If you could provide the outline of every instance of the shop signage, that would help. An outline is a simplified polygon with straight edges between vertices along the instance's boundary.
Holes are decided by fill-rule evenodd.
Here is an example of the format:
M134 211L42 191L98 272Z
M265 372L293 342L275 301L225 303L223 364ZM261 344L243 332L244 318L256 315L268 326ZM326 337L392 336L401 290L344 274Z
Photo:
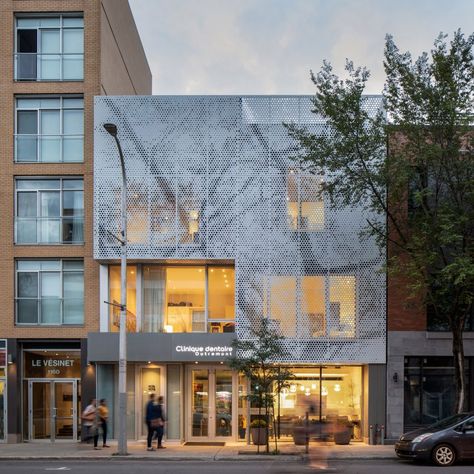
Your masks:
M24 351L24 378L80 378L81 367L80 360L80 353L68 351Z
M233 348L230 346L191 346L177 345L174 350L179 353L191 353L198 357L228 357L232 355Z

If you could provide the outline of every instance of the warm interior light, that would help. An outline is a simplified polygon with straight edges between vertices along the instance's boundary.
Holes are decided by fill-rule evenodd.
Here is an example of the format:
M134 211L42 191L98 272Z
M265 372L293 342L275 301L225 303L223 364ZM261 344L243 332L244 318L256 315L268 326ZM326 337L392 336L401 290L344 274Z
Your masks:
M335 392L339 392L341 391L341 387L340 384L335 384L334 386L334 390Z
M167 333L172 333L173 331L173 326L171 325L164 325L164 331Z

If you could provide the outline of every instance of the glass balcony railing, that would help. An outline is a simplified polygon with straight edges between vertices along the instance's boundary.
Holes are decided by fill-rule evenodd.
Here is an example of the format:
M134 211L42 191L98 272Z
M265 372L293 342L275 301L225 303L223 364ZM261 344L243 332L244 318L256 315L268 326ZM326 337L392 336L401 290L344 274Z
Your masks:
M15 243L20 244L83 244L83 234L84 218L82 217L59 217L55 218L21 217L17 217L15 223Z
M20 81L68 81L83 80L84 74L84 54L78 53L57 54L51 53L14 53L15 75L15 80Z
M83 162L83 145L84 139L83 135L42 135L20 134L15 136L15 162Z

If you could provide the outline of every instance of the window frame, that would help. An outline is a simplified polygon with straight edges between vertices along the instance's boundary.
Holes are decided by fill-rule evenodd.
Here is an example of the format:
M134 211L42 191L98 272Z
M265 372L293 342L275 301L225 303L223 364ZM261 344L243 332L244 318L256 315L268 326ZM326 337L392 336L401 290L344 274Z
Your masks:
M16 13L14 20L14 51L13 55L14 71L14 80L17 82L80 82L84 81L84 59L85 55L84 26L84 12L67 12L65 13ZM23 79L18 77L18 60L21 54L35 54L38 62L38 56L50 54L54 56L59 56L60 66L60 73L58 78L48 79L39 78L41 71L37 65L36 70L36 78L25 78ZM37 34L37 49L36 53L24 53L18 52L18 30L36 30ZM64 53L64 30L82 30L83 34L82 53ZM40 51L41 47L41 30L59 30L59 53L43 53ZM64 57L69 55L74 56L82 56L82 73L81 77L75 78L64 78ZM59 19L59 26L26 26L18 27L18 19L32 19L52 18ZM71 18L82 19L82 26L64 26L64 18Z
M72 163L70 164L84 163L84 96L81 94L71 94L69 95L15 95L15 102L14 127L14 163L21 163L30 164L39 163ZM36 160L32 161L18 160L18 139L23 136L36 137ZM69 110L82 111L82 134L64 134L64 112ZM42 137L59 137L60 151L59 159L56 161L42 159L41 147ZM59 135L42 134L42 130L41 111L57 111L59 115ZM18 117L20 111L32 111L36 112L36 126L37 132L35 135L31 134L22 134L18 133L19 122ZM65 138L82 138L81 154L82 156L80 160L64 160L64 146ZM59 107L50 108L32 107L18 107L18 101L27 99L35 100L54 99L59 99ZM64 107L64 101L70 99L82 99L82 108L76 107Z
M62 259L42 259L20 258L15 260L15 326L23 327L28 326L33 327L82 327L85 323L84 319L85 315L84 307L85 297L85 282L84 275L85 271L83 259L66 258ZM82 273L83 291L82 301L83 305L82 322L78 323L64 323L64 304L65 300L64 293L64 273ZM42 323L42 307L41 303L43 299L41 295L41 291L42 273L59 273L60 289L61 295L59 299L60 303L60 322L56 324L52 323ZM37 294L36 298L30 297L18 297L18 291L19 273L37 273ZM32 300L36 301L37 309L36 317L37 323L29 323L19 322L18 318L19 314L18 307L19 300ZM32 270L18 270L18 262L32 262L32 261L41 263L47 261L56 262L60 262L60 270L44 270L40 269ZM64 265L65 262L82 262L82 270L75 269L73 270L65 270Z
M31 176L25 177L19 176L15 178L14 213L14 218L15 222L14 229L14 244L19 246L38 245L44 246L59 245L85 245L84 234L85 213L84 198L84 180L83 176L69 176L65 177L47 176ZM41 192L54 192L59 192L59 207L60 213L57 218L60 224L60 228L59 233L60 237L60 241L56 242L38 242L38 228L36 227L36 238L35 242L18 242L18 226L20 217L18 215L18 196L20 192L29 193L36 193L36 216L24 218L31 220L36 219L36 225L44 219L49 219L40 216L40 201L38 197ZM76 189L83 192L83 204L82 224L82 240L68 242L63 240L64 222L65 218L70 220L71 216L64 216L64 191L70 191L64 188L64 181L78 181L82 181L82 190ZM39 188L24 190L18 188L18 181L42 181L59 181L59 187L55 189L43 188Z

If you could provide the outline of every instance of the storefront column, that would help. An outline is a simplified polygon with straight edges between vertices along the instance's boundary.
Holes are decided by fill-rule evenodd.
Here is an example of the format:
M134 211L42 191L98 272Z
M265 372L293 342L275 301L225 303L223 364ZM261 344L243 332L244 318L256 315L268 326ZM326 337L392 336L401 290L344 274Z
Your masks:
M369 444L370 426L373 426L374 433L377 427L380 428L386 424L385 418L386 384L386 366L382 364L371 364L363 366L363 390L364 394L363 411L363 441ZM376 437L376 443L380 443L380 437Z
M96 366L92 364L88 364L87 353L87 339L81 339L80 343L81 351L81 412L85 409L89 402L89 400L97 397L96 392Z
M20 382L21 370L21 355L16 339L8 339L7 341L8 359L13 363L7 364L7 443L16 443L21 442L21 386Z

